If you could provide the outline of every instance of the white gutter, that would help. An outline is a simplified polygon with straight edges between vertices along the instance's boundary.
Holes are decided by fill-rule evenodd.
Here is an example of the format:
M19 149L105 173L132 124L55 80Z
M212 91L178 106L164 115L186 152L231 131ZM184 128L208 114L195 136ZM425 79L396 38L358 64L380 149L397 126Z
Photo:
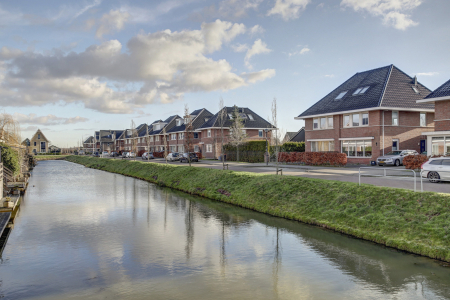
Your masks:
M334 139L308 139L307 141L309 142L322 141L334 141Z
M339 140L345 140L343 141L348 140L372 140L375 138L373 137L359 137L355 138L350 137L348 138L339 138Z
M315 115L311 115L300 117L296 117L293 119L300 120L304 120L310 118L320 117L327 116L338 115L354 113L359 112L364 112L380 110L386 110L401 111L422 112L433 112L436 110L432 109L408 108L388 107L377 107L373 108L363 109L344 111L337 112L322 114Z
M416 100L416 103L433 103L437 101L441 101L450 100L450 96L446 96L442 97L430 98L428 99Z

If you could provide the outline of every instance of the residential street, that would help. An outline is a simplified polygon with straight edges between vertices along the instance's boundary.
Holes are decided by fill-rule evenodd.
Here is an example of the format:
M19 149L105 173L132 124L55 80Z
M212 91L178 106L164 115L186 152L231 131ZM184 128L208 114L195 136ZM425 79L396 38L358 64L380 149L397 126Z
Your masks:
M361 183L371 184L373 185L409 189L414 190L414 185L413 174L411 170L405 170L404 166L396 167L371 167L361 166ZM283 175L296 176L321 179L354 182L358 183L359 179L359 166L343 167L344 168L334 167L320 167L292 165L279 165L283 170ZM229 170L270 174L276 174L276 168L274 163L269 164L267 167L265 163L247 163L227 162ZM450 182L444 183L430 183L425 177L423 180L423 190L428 191L444 193L450 193ZM208 160L204 159L197 163L192 163L192 166L217 169L222 169L222 162L215 160ZM420 174L416 172L416 184L417 191L420 191L421 182L420 181ZM156 163L165 163L165 159L160 158L149 160ZM186 165L185 163L173 162L169 162L169 164ZM383 177L385 168L387 177ZM141 158L136 158L136 160L141 160Z

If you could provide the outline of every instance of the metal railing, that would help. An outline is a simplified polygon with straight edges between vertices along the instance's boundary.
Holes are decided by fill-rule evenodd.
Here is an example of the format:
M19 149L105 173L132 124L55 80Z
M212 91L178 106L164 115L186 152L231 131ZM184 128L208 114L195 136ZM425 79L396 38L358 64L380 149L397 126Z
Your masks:
M414 170L404 169L399 170L399 169L386 168L382 168L364 167L360 167L359 170L359 176L358 174L359 180L359 187L361 184L361 176L364 176L364 174L361 174L361 169L365 169L380 170L378 171L383 170L383 175L370 175L368 176L375 177L394 177L398 178L398 176L388 176L387 173L388 169L389 171L402 172L412 172L414 176L414 192L418 191L417 190L416 176L416 172Z
M444 171L426 170L421 170L420 173L421 188L421 192L423 192L423 179L425 178L429 180L431 179L429 177L428 179L428 173L431 172L435 172L439 175L439 179L433 179L439 182L450 182L450 175L450 171ZM444 174L442 173L447 174L449 175L447 176L449 179L442 179L441 173L442 174ZM424 177L423 174L425 171L427 174L427 176ZM431 180L433 180L432 178Z

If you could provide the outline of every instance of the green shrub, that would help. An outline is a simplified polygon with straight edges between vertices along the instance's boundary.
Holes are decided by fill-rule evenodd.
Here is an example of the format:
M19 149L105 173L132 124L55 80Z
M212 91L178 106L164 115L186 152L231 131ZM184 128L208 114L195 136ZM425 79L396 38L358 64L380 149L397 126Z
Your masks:
M1 148L2 147L1 151L1 155L2 161L5 167L12 171L15 175L19 175L20 171L20 166L19 157L17 151L16 151L7 145L3 143L0 143Z
M287 142L283 144L281 148L282 148L280 152L305 152L305 142Z

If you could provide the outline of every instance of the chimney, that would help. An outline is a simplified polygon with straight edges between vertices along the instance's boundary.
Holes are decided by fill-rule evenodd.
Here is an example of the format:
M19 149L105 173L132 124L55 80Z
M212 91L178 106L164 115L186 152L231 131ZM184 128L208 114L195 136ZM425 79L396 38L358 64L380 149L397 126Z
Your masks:
M417 76L415 76L413 82L416 87L417 85Z

